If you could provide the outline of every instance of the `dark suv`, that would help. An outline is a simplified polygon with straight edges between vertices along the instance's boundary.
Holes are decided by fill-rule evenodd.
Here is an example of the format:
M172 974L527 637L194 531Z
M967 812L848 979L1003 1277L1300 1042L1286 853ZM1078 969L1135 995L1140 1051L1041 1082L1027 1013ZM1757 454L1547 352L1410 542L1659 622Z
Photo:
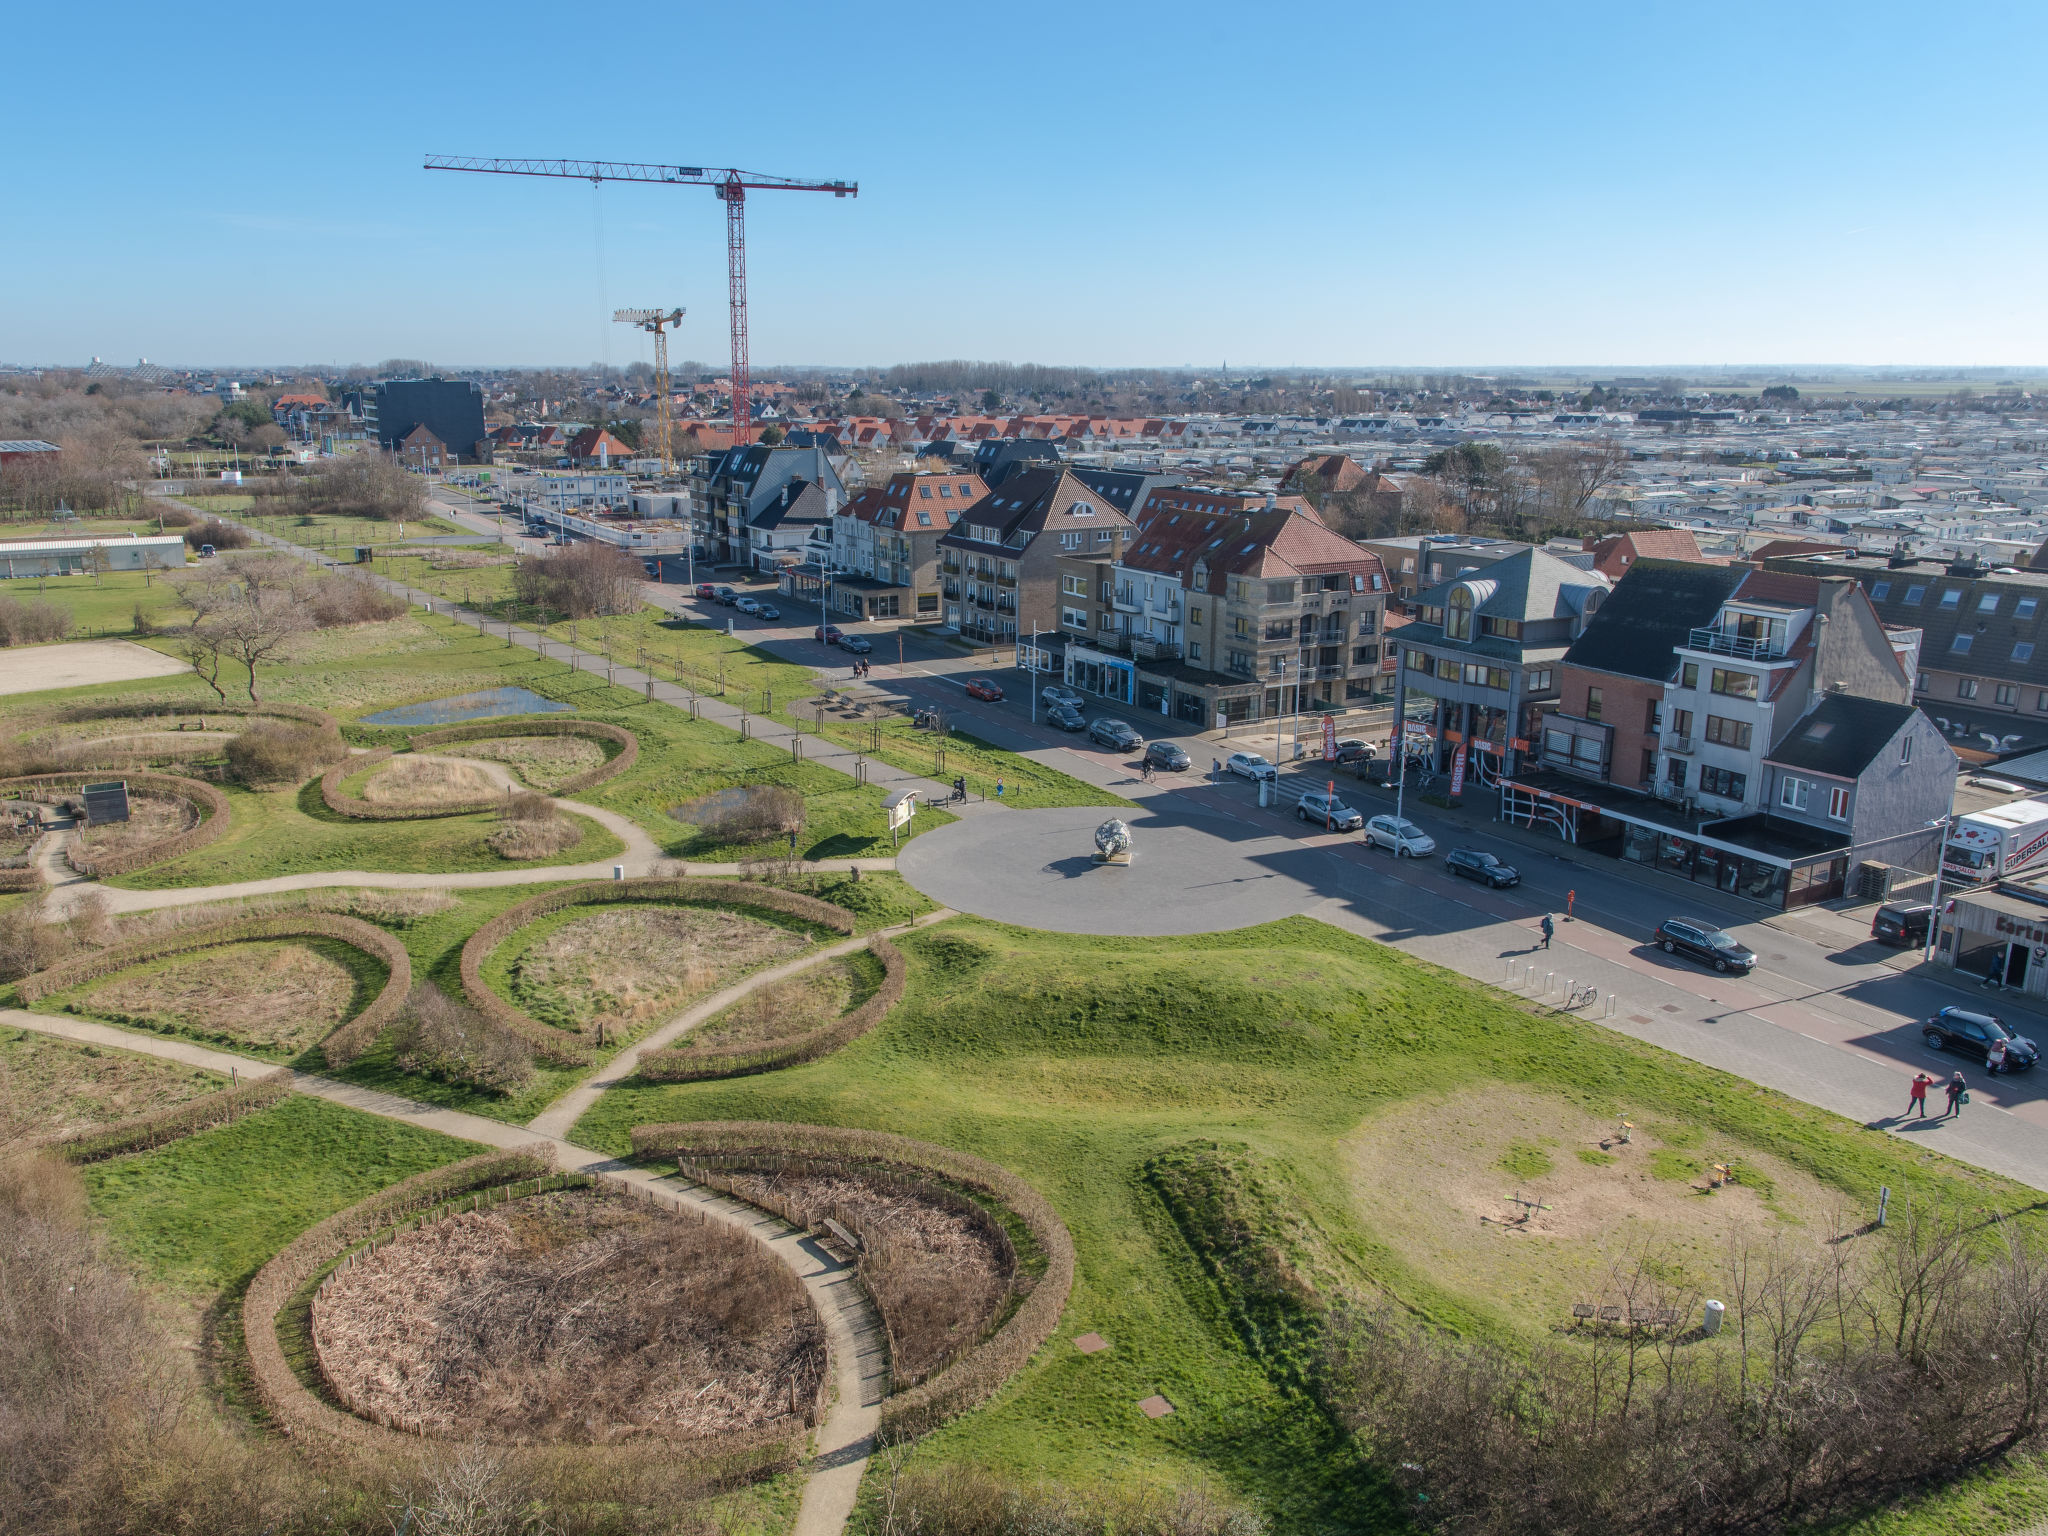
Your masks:
M1503 863L1491 854L1471 849L1455 849L1446 857L1445 864L1449 872L1467 878L1484 881L1494 888L1508 888L1518 885L1522 878L1516 869Z
M1969 1055L1981 1060L1987 1059L1993 1040L2004 1039L2007 1045L2006 1071L2029 1070L2039 1059L2039 1049L2031 1039L2014 1035L1997 1016L1946 1006L1937 1014L1923 1023L1923 1039L1930 1049Z
M1894 904L1881 906L1874 915L1871 930L1872 936L1881 942L1904 948L1923 946L1928 940L1933 910L1930 904Z
M1093 741L1116 750L1130 750L1144 744L1144 738L1131 726L1125 722L1113 719L1098 719L1089 725L1088 734Z
M1719 972L1737 971L1747 973L1757 963L1755 954L1730 935L1698 920L1687 918L1671 918L1660 924L1653 935L1654 940L1666 954L1683 954L1711 965Z

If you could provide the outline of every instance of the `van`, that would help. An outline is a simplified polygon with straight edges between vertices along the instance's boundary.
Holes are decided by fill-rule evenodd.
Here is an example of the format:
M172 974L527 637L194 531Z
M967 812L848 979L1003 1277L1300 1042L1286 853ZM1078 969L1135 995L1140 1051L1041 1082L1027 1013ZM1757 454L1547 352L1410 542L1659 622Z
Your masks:
M1880 907L1874 915L1871 930L1872 936L1881 942L1904 948L1925 946L1929 935L1933 910L1931 904L1889 904Z

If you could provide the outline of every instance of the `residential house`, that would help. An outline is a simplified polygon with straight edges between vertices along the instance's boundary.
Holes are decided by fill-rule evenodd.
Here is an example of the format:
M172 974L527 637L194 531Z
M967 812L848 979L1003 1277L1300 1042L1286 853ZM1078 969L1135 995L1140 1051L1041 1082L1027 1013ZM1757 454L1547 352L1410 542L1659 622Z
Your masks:
M992 490L1015 473L1062 463L1062 456L1056 444L1050 441L1009 436L983 439L978 442L973 455L973 469Z
M1434 533L1422 535L1364 539L1358 542L1380 558L1398 599L1412 602L1421 591L1530 549L1527 543L1468 535Z
M1132 521L1061 466L1029 468L1011 476L966 509L939 542L943 622L962 634L988 641L1007 641L1058 628L1063 583L1072 579L1099 591L1109 568L1123 553Z
M987 495L987 487L972 473L924 471L900 473L849 500L832 520L830 562L834 610L859 618L937 624L942 620L939 543L965 509ZM814 566L793 574L795 585L821 583L826 572Z
M575 434L568 445L567 453L575 467L609 467L614 460L623 463L634 456L636 451L603 427L588 427Z
M755 507L747 516L742 531L745 541L743 563L764 574L780 574L817 561L830 549L831 530L838 510L838 489L794 476L784 481L777 493ZM792 583L784 581L784 591L792 591Z
M1697 563L1726 563L1722 557L1709 557L1702 554L1692 532L1685 529L1656 528L1634 530L1602 538L1589 535L1582 538L1583 549L1593 555L1593 568L1618 583L1636 561L1648 558Z
M1364 489L1373 472L1342 453L1326 453L1307 457L1290 466L1280 482L1281 490L1298 492L1309 490L1324 494L1348 494Z
M750 530L756 515L777 501L790 480L802 478L831 496L831 516L845 497L845 485L822 447L786 448L754 444L691 460L687 483L702 526L702 538L715 562L752 564L756 545Z
M397 444L396 451L400 461L413 468L439 470L455 462L444 443L423 423L415 427Z

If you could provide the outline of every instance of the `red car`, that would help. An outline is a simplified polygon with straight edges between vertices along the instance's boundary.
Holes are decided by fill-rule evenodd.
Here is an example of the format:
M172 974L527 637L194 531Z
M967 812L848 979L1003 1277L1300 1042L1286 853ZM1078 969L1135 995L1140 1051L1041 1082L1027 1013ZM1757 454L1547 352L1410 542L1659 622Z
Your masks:
M965 686L965 691L968 696L980 700L992 702L1001 701L1004 697L1003 691L994 681L984 678L969 681Z
M834 625L827 625L814 628L814 638L819 641L828 645L837 645L843 637L843 633L839 627Z
M698 583L694 589L694 594L698 599L711 600L715 598L716 592L714 585L710 583Z

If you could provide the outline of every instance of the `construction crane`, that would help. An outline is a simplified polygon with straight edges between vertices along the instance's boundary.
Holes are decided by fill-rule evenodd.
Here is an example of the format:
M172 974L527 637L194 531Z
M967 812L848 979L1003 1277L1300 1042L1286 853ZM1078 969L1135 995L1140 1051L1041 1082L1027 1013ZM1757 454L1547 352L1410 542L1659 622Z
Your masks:
M675 470L670 416L672 387L667 354L667 327L681 323L686 311L678 306L671 311L640 309L615 309L613 322L631 324L650 333L654 336L656 413L656 448L665 475L672 475Z
M858 196L858 183L779 177L735 169L558 160L485 158L427 155L424 169L590 180L594 186L608 180L710 186L726 206L731 330L732 407L735 445L746 444L752 440L745 253L745 201L749 190L829 191L836 197Z

